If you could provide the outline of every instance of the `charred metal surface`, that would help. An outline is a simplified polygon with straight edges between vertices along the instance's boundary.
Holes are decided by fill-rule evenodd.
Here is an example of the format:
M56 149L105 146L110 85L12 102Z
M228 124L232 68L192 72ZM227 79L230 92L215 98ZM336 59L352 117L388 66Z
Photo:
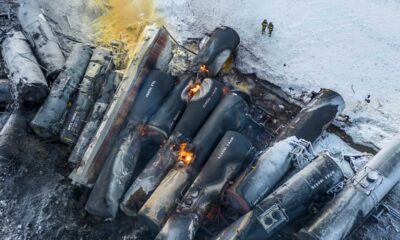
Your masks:
M162 28L155 26L146 26L138 44L142 46L136 54L131 62L129 67L105 116L82 159L80 166L71 173L70 177L75 183L89 186L94 184L97 175L95 174L102 166L124 122L141 86L144 79L152 69L156 66L161 69L165 68L170 60L167 51L171 41L167 32Z
M209 76L214 76L218 74L226 62L235 52L240 42L240 37L236 31L228 27L222 27L216 29L212 34L210 38L207 42L205 47L203 47L193 61L193 67L196 72L202 64L207 66Z
M56 139L60 131L68 110L69 105L73 99L74 94L75 94L84 75L87 66L88 66L90 58L92 54L92 49L87 45L76 44L67 60L63 70L54 82L49 95L30 124L31 127L38 136L47 139Z
M148 75L139 91L127 118L125 120L127 125L131 125L146 124L157 111L165 98L173 87L176 80L171 76L159 70L152 70Z
M156 113L150 120L147 126L161 133L166 139L170 135L176 124L179 120L186 107L189 100L187 93L189 87L193 84L192 79L192 75L190 74L183 77L180 81L174 88Z
M313 100L307 104L276 138L276 143L272 146L257 159L254 165L247 168L238 178L227 192L226 197L233 207L240 212L245 213L251 209L263 198L270 193L272 189L278 182L289 170L292 166L292 160L289 156L291 152L295 150L296 146L291 143L301 141L314 142L318 137L329 125L335 118L339 114L343 111L344 106L344 102L341 96L335 92L324 89Z
M301 109L302 103L294 100L278 86L272 84L265 80L258 79L255 74L244 74L235 69L233 69L222 76L222 78L226 84L231 86L237 89L241 89L247 92L251 98L252 104L250 107L250 114L254 121L257 123L273 137L277 135L280 129L290 121ZM267 142L264 141L260 147L265 148Z
M133 174L140 150L140 137L138 133L134 131L126 137L123 138L128 140L121 143L119 150L114 159L108 159L104 165L103 169L100 174L86 204L85 209L86 211L95 216L105 219L114 219L118 211L119 203L120 198L126 189L127 185Z
M40 63L46 73L46 76L50 79L55 79L64 66L65 62L65 59L63 54L58 43L58 40L47 21L45 16L41 13L39 8L32 4L24 2L20 6L18 14L18 18L23 30L31 44Z
M95 49L88 65L87 66L85 74L81 82L73 103L67 114L63 127L60 133L60 141L66 144L74 146L86 122L88 116L91 111L102 86L106 78L106 74L113 69L112 56L111 50L100 48Z
M231 225L214 239L228 240L239 239L254 240L271 238L277 231L283 227L290 221L297 217L301 212L305 211L315 198L319 195L323 194L338 183L344 180L343 172L339 166L330 156L323 154L285 183L279 187L266 198L256 205L254 209L248 213Z
M310 142L314 142L320 135L331 123L335 118L337 116L343 112L345 105L343 98L337 93L331 90L326 89L322 89L314 99L304 107L297 115L280 133L275 140L279 141L291 136L295 136L300 139L303 139Z
M86 208L88 212L99 217L106 218L115 218L117 213L120 200L127 187L127 184L131 181L141 150L141 134L138 129L149 120L156 111L173 86L175 80L170 76L158 70L154 70L149 73L140 90L131 110L127 118L124 126L117 138L107 159L105 164L102 168L99 176L89 198Z
M223 97L223 84L217 80L213 80L208 78L208 79L203 80L200 91L192 98L188 106L174 129L173 133L179 133L186 138L192 139L206 121L215 108L220 102Z
M131 134L135 131L140 131L137 129L141 124L145 124L157 110L159 105L160 105L173 86L174 80L171 76L158 70L153 70L148 75L144 81L136 97L132 107L129 111L128 115L124 121L121 130L115 140L110 147L111 151L107 153L106 159L112 162L120 150L122 151L121 146L128 144L123 142L135 140L131 138ZM89 167L88 172L83 175L89 180L84 184L89 187L94 184L103 166L103 162L96 161L88 166L82 165L77 167L71 175L71 178L75 174L79 174L83 167Z
M153 193L140 210L138 216L146 222L153 233L158 233L175 205L176 199L180 199L180 194L184 192L185 187L189 186L193 180L197 175L215 147L226 132L230 130L236 131L242 128L247 119L246 114L248 110L248 104L245 100L246 96L239 92L230 92L224 98L204 124L190 145L193 146L193 151L195 156L192 162L187 165L181 161L177 162L175 167L169 171L167 175Z
M221 140L213 152L198 176L178 205L177 208L161 230L156 239L186 240L195 238L195 234L209 210L211 204L216 202L224 185L247 163L251 154L252 146L251 142L244 136L236 132L228 131Z
M78 163L81 159L87 148L89 144L96 132L114 94L119 84L121 79L121 75L113 71L107 75L106 79L102 87L101 92L94 105L92 111L89 116L88 120L77 141L74 148L69 157L68 161L74 163Z
M133 183L126 193L121 204L121 209L128 215L132 216L136 214L157 187L168 172L176 162L177 156L177 146L184 142L192 139L204 123L223 97L223 84L217 81L209 79L205 79L202 84L199 92L192 98L176 126L173 132L167 141L158 151Z
M16 99L20 100L27 104L34 105L42 103L49 91L49 88L45 78L27 40L21 32L13 31L8 33L7 38L2 43L2 53L9 78L13 81L13 91L16 96Z
M299 232L299 239L344 239L349 234L353 227L362 223L369 214L395 185L400 179L400 136L396 136L392 141L367 163L365 167L360 171L356 175L341 193L325 206L324 210L320 214L311 224Z
M221 102L213 112L211 116L207 120L191 143L193 145L195 156L194 162L189 166L194 172L199 172L208 157L214 148L227 131L237 131L242 129L247 122L248 103L247 95L237 91L232 91L225 96Z

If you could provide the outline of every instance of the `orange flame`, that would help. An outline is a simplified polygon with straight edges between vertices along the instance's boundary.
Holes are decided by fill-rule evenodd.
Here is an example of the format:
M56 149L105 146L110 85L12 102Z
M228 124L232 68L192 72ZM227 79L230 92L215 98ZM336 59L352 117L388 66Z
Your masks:
M190 151L187 150L188 143L182 143L180 146L178 154L178 160L182 162L186 165L188 166L189 165L192 163L195 157L194 152Z
M201 90L201 83L196 83L191 87L189 89L188 95L190 99L198 92Z
M207 73L205 74L209 73L209 71L206 65L202 65L199 67L199 71L202 73Z

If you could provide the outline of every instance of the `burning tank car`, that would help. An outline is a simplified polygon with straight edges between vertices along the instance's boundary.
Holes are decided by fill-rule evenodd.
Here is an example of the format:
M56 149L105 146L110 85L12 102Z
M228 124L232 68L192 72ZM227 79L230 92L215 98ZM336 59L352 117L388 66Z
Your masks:
M124 75L114 69L116 60L111 50L84 44L74 44L71 52L65 56L54 40L55 36L50 23L40 11L31 11L25 7L21 8L18 15L22 31L10 31L2 44L2 54L11 82L1 81L1 104L5 106L14 101L13 112L2 114L6 120L0 133L0 160L2 185L0 192L6 199L0 199L1 233L9 238L42 239L58 238L63 239L118 239L122 238L143 239L236 239L337 239L346 237L353 227L361 222L399 180L398 139L376 156L354 176L348 175L342 168L341 161L326 153L317 155L313 151L313 144L343 110L344 102L340 94L324 88L305 104L295 105L281 89L262 84L252 76L242 75L231 67L240 40L239 35L230 27L219 27L212 32L184 71L171 74L179 51L189 54L174 42L166 29L155 25L147 26L139 39L139 47ZM235 77L245 81L251 79L256 88L247 92L236 89ZM307 225L295 223L300 218L308 218ZM6 224L16 226L14 233L7 230ZM21 48L32 61L21 58ZM321 212L309 211L317 203ZM259 92L262 99L254 97L254 89ZM47 66L42 72L41 65Z

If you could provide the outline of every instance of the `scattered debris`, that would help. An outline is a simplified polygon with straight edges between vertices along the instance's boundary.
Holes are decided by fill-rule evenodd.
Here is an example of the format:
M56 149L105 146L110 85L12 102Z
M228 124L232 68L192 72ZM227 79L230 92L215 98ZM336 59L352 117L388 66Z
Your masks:
M147 239L161 231L157 238L209 239L239 217L222 193L230 193L237 185L236 177L252 158L259 159L279 154L281 167L273 168L278 175L266 188L262 183L262 175L252 186L253 191L257 185L267 189L253 194L257 199L246 203L257 208L238 221L253 218L262 222L252 234L271 235L286 225L285 233L278 233L279 238L292 237L305 223L292 222L287 226L285 221L299 216L300 211L291 212L294 206L303 207L303 214L312 217L334 195L341 191L349 177L338 162L342 160L349 164L352 172L363 172L370 155L344 155L338 160L323 153L314 161L312 144L325 129L331 130L339 127L327 127L342 110L343 101L338 94L325 89L318 93L303 91L294 99L276 86L253 75L244 75L234 68L234 54L240 38L232 28L220 27L203 39L193 39L184 46L179 45L166 29L155 25L147 26L135 45L140 46L130 60L126 42L118 40L109 42L108 50L93 47L75 44L83 41L51 27L59 24L42 10L38 15L20 10L20 22L38 18L33 24L21 24L29 40L19 32L32 61L40 73L44 70L43 83L52 82L50 94L40 109L17 104L22 98L26 104L42 102L26 98L20 93L13 96L4 94L0 104L11 110L1 114L0 154L0 215L4 220L0 225L0 234L12 238L114 238ZM389 222L397 229L392 219L399 219L399 213L393 206L382 205L392 217ZM18 42L5 39L2 46L6 66L10 72L10 56L4 53L7 44ZM321 194L320 207L308 212L307 208L314 198ZM15 21L16 10L10 5L4 21ZM260 160L243 173L261 171L263 167ZM236 222L223 233L238 234ZM276 148L279 142L298 137L298 141L288 141L282 149ZM22 63L26 65L14 64L25 75L28 63ZM58 140L64 122L61 137L69 146L48 140ZM124 69L130 63L123 79L115 72ZM64 68L60 69L63 54L69 55ZM299 188L298 183L307 193L293 196ZM0 80L0 86L8 93L6 80ZM0 30L5 32L18 27L4 28L0 19ZM304 176L315 181L313 185L305 184ZM247 224L242 224L240 234L246 234ZM47 59L44 53L52 52L53 60ZM77 186L71 184L67 177L75 166L70 177ZM71 29L72 20L65 16L67 24ZM20 87L11 73L15 89ZM94 219L91 214L107 220L101 221ZM37 36L39 28L46 28L44 32ZM288 201L277 201L277 196ZM243 207L244 200L236 204ZM66 45L65 39L74 42ZM129 217L138 214L140 219ZM35 51L30 50L28 40Z

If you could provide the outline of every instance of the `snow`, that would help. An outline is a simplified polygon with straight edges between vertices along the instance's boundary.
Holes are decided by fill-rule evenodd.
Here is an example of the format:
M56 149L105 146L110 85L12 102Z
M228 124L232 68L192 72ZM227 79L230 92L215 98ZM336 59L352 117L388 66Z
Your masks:
M315 154L320 154L323 152L327 152L332 157L341 168L345 175L348 179L354 176L355 172L362 168L372 157L372 155L365 153L360 152L354 149L345 142L339 137L334 134L324 132L321 136L315 143L313 149Z
M288 92L317 90L321 88L329 88L338 92L344 97L347 107L344 113L350 117L352 123L344 127L356 142L376 145L381 148L400 130L400 109L398 105L400 98L400 69L398 65L400 58L400 0L339 0L335 1L307 0L292 1L288 0L218 0L156 0L156 8L174 34L181 41L189 37L198 37L220 25L227 25L238 31L242 39L237 60L238 69L247 73L256 73L258 77L268 80L280 86ZM261 23L264 18L273 22L275 27L272 38L261 34ZM365 100L370 95L370 104Z

